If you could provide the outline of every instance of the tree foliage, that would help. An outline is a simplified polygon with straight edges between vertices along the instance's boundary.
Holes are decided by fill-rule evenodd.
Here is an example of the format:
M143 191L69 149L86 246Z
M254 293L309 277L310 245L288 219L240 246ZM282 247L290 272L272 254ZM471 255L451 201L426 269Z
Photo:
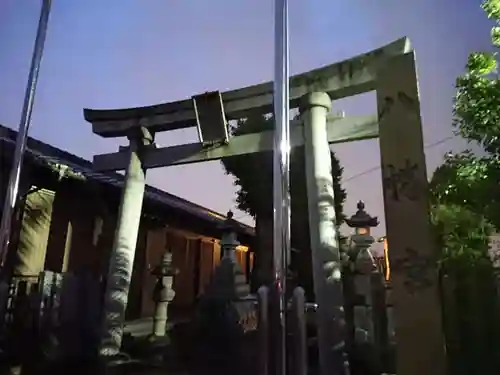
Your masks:
M238 208L246 212L255 218L259 216L272 217L272 185L273 173L272 152L265 152L240 156L222 160L227 174L235 177L235 185L239 187L236 200ZM290 157L290 177L292 228L296 223L304 227L307 223L307 204L305 176L305 160L304 147L293 148ZM247 119L239 121L232 131L234 136L259 132L274 129L274 121L272 117L257 114L249 115ZM338 160L332 151L332 173L335 198L335 209L337 216L337 223L340 224L343 220L343 203L346 197L346 193L341 187L341 178L343 169L341 168ZM309 236L300 236L307 238Z
M447 155L443 164L435 171L430 185L431 191L432 215L439 243L444 250L444 259L451 259L450 251L465 259L476 259L479 253L486 255L488 237L495 228L500 228L500 141L500 83L497 67L497 49L500 45L500 0L485 0L481 6L488 18L495 22L491 32L492 51L471 52L466 65L465 73L457 78L456 83L457 92L454 99L453 124L457 134L471 142L477 142L484 150L484 156L478 156L467 150L461 153Z
M500 165L492 160L490 157L478 157L468 150L462 153L447 155L443 164L436 169L430 184L431 192L431 202L435 205L441 204L454 205L459 205L472 212L484 215L491 223L500 228L500 210L498 198L498 183L500 180Z
M457 91L454 103L454 124L459 134L468 140L477 142L484 147L484 150L493 156L498 157L500 153L500 82L497 67L497 54L496 50L500 45L500 10L500 0L487 0L483 2L482 7L489 18L495 21L495 25L492 29L491 34L492 51L474 52L470 54L466 67L466 73L458 77L456 83Z
M489 248L489 237L493 230L493 227L484 216L473 211L461 205L453 204L439 204L433 207L431 215L431 219L435 232L437 245L440 252L440 261L446 265L464 265L468 267L485 261L489 261L488 246Z
M498 301L498 271L492 264L489 252L490 235L500 228L500 162L500 83L497 70L497 54L495 49L500 46L500 30L499 26L500 12L500 0L487 0L481 5L488 17L496 22L491 32L492 51L470 53L464 74L457 78L456 85L457 91L454 100L454 125L456 132L468 141L477 143L484 149L480 156L469 151L447 155L443 165L436 170L431 181L431 218L440 256L440 264L443 310L443 314L450 374L472 373L477 374L500 373L500 362L496 359L495 348L499 346Z

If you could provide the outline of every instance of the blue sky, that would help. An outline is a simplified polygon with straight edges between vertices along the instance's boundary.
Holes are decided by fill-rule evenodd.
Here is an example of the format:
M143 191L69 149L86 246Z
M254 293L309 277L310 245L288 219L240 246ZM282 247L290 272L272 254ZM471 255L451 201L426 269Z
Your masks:
M54 0L30 133L34 137L88 159L94 154L115 151L119 141L100 138L92 134L90 125L83 120L82 108L116 108L145 105L182 99L209 90L223 91L273 79L273 0ZM362 53L404 36L410 38L416 50L425 144L433 144L452 135L451 116L455 77L462 72L469 51L488 48L490 25L480 8L479 0L290 0L291 72L298 73ZM41 0L0 0L0 123L17 130L40 8ZM225 175L218 161L204 164L148 171L148 183L222 213L234 207L235 190L231 178ZM368 212L383 218L383 210L380 169L345 182L348 198L344 209L347 214L354 213L357 200L365 200ZM344 169L345 179L373 169L379 164L377 141L364 141L334 147ZM375 97L371 93L334 103L334 108L350 114L372 114L375 109ZM464 141L454 139L426 149L429 172L439 165L445 152L465 148ZM178 144L197 140L195 129L159 136L159 145ZM381 236L385 231L383 222L374 233ZM234 215L246 222L252 221L239 212Z

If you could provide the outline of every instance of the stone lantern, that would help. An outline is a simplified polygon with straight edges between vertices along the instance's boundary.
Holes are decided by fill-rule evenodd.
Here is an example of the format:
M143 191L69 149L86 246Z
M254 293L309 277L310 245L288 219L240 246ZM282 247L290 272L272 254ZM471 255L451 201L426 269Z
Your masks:
M175 296L175 292L173 289L174 276L178 273L177 269L173 267L172 260L172 253L167 251L163 255L159 265L154 268L151 273L154 276L156 276L157 280L153 293L153 300L155 304L155 307L153 319L153 329L152 336L157 337L161 337L165 336L168 316L168 306Z
M373 312L373 283L374 277L376 277L377 269L373 258L369 250L370 246L376 241L370 234L371 228L378 226L379 222L377 217L370 216L365 210L365 204L360 200L357 205L357 212L345 221L349 227L354 228L354 233L350 237L351 242L349 252L350 278L349 282L352 304L351 308L350 329L353 334L355 343L360 344L369 342L373 343L374 337Z
M375 240L371 235L371 228L378 226L379 222L377 217L373 217L365 211L365 204L360 200L357 205L357 212L349 218L345 220L346 224L351 228L354 228L354 234L350 236L351 243L349 253L349 258L353 265L361 270L361 271L370 272L374 266L374 262L371 255L368 250Z
M233 218L233 214L230 210L227 214L227 218L224 222L221 227L222 231L220 243L222 252L222 258L229 257L232 261L236 262L236 250L240 243L237 239L237 235L235 229L235 221Z
M220 264L215 270L211 284L212 292L217 296L226 298L231 295L240 298L249 294L249 287L247 283L246 277L240 265L236 260L236 251L240 243L237 239L237 234L235 228L236 222L233 218L233 214L230 210L227 214L227 218L221 226L222 233L220 242L222 257Z
M237 239L236 224L232 212L228 212L227 218L220 227L221 233L220 241L222 257L220 263L215 269L210 282L200 297L197 307L196 322L197 352L196 365L200 367L200 373L210 368L210 373L220 373L225 374L240 373L251 368L255 361L250 354L254 352L248 348L255 348L251 339L252 335L248 336L247 333L255 331L257 313L253 298L250 298L250 289L240 265L236 260L236 250L239 243Z

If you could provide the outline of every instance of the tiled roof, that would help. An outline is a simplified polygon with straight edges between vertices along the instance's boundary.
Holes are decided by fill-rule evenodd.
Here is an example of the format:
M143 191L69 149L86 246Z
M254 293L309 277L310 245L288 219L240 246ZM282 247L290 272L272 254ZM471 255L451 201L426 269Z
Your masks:
M91 162L32 138L29 137L26 150L26 156L30 157L34 162L41 166L55 168L60 168L60 166L66 166L70 168L74 178L79 178L86 179L122 188L124 181L124 176L118 173L103 173L93 171ZM225 216L176 196L165 192L152 186L146 185L145 198L176 209L184 211L192 215L216 224L220 224L225 220ZM7 145L14 147L17 132L0 125L0 149ZM253 228L242 223L238 223L242 231L248 234L253 234Z

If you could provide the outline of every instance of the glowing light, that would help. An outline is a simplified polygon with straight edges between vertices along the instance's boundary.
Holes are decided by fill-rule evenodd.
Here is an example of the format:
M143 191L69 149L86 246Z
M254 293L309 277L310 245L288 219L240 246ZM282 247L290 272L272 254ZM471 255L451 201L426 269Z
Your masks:
M285 156L289 154L291 149L290 144L287 144L286 140L282 140L280 148L281 148L282 157L285 158Z

